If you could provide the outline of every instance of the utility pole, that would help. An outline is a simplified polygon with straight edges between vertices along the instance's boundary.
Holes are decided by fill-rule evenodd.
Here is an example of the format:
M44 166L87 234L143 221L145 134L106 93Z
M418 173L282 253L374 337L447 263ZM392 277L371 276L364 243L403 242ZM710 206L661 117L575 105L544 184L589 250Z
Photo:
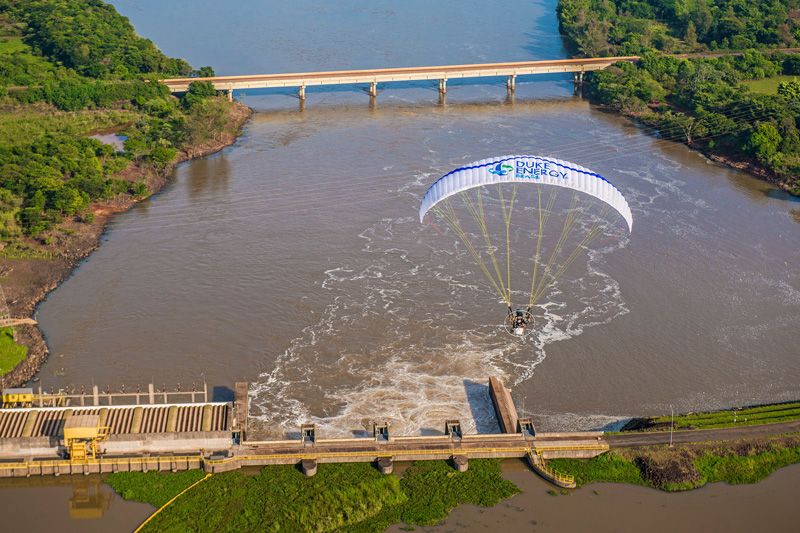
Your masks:
M670 405L671 413L671 421L670 434L670 438L669 447L672 448L673 446L673 442L674 422L674 410L672 405Z

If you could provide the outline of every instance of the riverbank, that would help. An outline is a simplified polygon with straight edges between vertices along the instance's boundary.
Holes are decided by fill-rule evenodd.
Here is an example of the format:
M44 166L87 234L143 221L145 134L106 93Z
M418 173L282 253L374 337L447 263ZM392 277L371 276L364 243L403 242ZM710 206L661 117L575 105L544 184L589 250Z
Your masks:
M640 485L670 492L697 489L709 483L720 482L731 484L751 484L762 480L780 468L794 464L800 463L800 436L795 435L705 443L617 448L590 460L566 459L554 459L549 463L559 471L574 476L578 487L597 482L610 482Z
M38 304L67 277L79 263L97 249L106 226L113 215L123 212L161 190L169 181L175 167L183 162L211 155L234 143L244 125L252 114L252 110L240 102L233 102L228 109L225 125L210 138L182 147L171 163L161 168L142 162L132 163L116 177L129 182L146 184L147 194L138 196L128 193L118 194L111 199L93 203L89 209L93 216L91 222L65 221L53 232L48 243L44 245L40 240L28 239L25 251L16 257L1 257L0 262L0 277L11 316L16 317L28 317L33 315ZM31 379L48 357L48 348L41 330L36 326L17 327L17 342L28 348L27 358L13 370L1 378L4 387L20 385Z
M545 483L519 460L471 460L468 472L458 473L445 461L428 461L396 465L395 474L382 475L374 465L353 463L319 465L317 474L310 478L304 477L296 466L274 466L209 475L199 470L177 473L155 472L112 473L105 481L126 500L149 503L159 510L146 524L145 531L169 530L185 526L195 531L242 531L293 528L318 531L362 531L407 530L420 526L441 525L455 509L457 516L476 508L480 514L505 514L502 523L531 522L531 517L519 516L511 520L503 511L522 505L514 495L523 491L525 498L577 496L590 492L579 489L590 484L610 483L631 486L670 492L683 492L710 484L749 485L763 480L782 468L800 463L800 436L794 435L770 438L673 446L653 446L613 450L591 460L554 459L548 462L561 471L576 475L578 490L558 489ZM593 485L592 496L605 495L609 486ZM457 521L463 529L469 522Z
M741 154L725 153L713 150L717 143L712 142L715 138L725 134L719 132L707 134L703 137L692 139L689 133L689 140L686 133L680 126L659 124L659 118L651 111L645 111L617 108L604 102L593 99L593 103L597 104L603 111L619 114L635 123L640 124L666 141L681 142L690 149L699 153L710 161L723 166L747 173L771 184L788 193L796 196L800 195L800 187L795 177L782 176L758 161L757 158Z
M751 90L744 84L797 75L800 71L800 56L795 51L796 39L787 33L779 37L780 29L795 24L784 4L755 5L745 14L727 13L724 26L715 27L713 12L725 11L724 3L713 0L684 14L654 2L643 2L633 14L625 2L614 0L604 3L596 1L559 0L557 9L560 27L568 48L579 55L592 57L636 54L641 59L635 64L617 64L588 76L586 93L593 102L655 129L661 139L683 143L717 163L746 172L775 185L791 194L800 196L800 133L796 122L800 115L798 83L794 81L774 82L775 92ZM594 25L601 20L603 28ZM776 38L763 38L770 33Z

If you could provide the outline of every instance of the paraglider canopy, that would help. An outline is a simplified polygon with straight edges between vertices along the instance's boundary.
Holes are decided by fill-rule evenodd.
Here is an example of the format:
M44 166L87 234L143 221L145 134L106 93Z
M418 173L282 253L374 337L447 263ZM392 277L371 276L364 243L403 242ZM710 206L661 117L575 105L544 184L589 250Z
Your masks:
M447 224L461 240L489 282L508 307L505 326L510 333L522 336L533 323L532 309L593 239L613 224L605 216L609 210L625 221L628 232L632 229L633 220L629 205L619 190L603 176L582 166L558 159L528 155L509 155L474 162L457 168L441 177L425 191L419 210L420 223L430 210ZM520 289L512 290L512 278L521 275L530 277L527 305L514 311L512 299L519 297ZM521 247L529 269L512 269L512 236L518 239L531 236L533 241ZM568 208L555 201L559 191L566 190L572 194ZM526 225L512 232L512 214L521 210L523 215L516 218ZM504 249L495 240L505 241L505 258L501 257ZM464 224L470 217L475 223L470 227ZM593 207L601 209L599 214L592 212ZM532 250L533 257L532 265L529 254Z
M425 193L419 211L420 223L428 211L443 200L458 193L477 187L503 183L537 183L570 189L588 194L607 204L614 209L624 218L630 232L633 223L630 208L621 193L603 176L579 165L561 160L527 155L521 156L505 156L482 160L459 167L441 177Z

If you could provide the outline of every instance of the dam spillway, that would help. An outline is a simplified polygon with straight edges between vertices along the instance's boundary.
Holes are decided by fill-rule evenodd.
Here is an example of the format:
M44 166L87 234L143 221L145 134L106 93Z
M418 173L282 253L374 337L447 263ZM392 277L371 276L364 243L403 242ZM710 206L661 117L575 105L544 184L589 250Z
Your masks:
M101 425L109 427L110 434L114 436L166 433L188 433L204 431L230 431L229 406L225 403L210 403L206 404L185 405L98 407L11 409L0 411L0 439L27 438L55 438L59 436L68 417L75 415L99 415Z
M244 467L277 464L299 464L308 475L315 474L317 463L344 462L376 462L384 472L391 472L393 461L433 460L451 460L459 471L467 470L469 458L527 458L532 467L548 480L566 487L575 481L566 481L548 469L543 460L556 457L592 457L609 450L601 432L537 433L530 419L518 417L510 392L498 378L491 378L488 386L502 433L464 434L459 419L444 420L442 435L394 435L388 422L373 420L371 437L325 439L319 435L314 424L302 424L299 438L280 440L251 440L247 434L249 388L246 382L235 383L234 401L221 402L208 401L208 393L155 392L141 393L100 394L95 388L92 395L36 395L29 389L4 390L5 408L0 410L0 477L27 477L33 475L83 474L125 471L204 469L211 474ZM180 394L200 395L199 402L169 403L170 398ZM167 402L127 405L113 405L126 398ZM72 406L73 401L93 404Z

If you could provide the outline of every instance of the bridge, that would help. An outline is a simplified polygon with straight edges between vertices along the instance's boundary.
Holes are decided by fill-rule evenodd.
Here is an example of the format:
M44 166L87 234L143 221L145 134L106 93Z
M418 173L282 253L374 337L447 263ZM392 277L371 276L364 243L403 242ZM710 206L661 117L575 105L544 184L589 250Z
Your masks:
M203 81L212 83L216 90L226 92L230 100L234 90L297 87L300 100L305 99L306 88L312 86L369 84L368 95L376 97L378 83L437 80L440 94L446 94L448 79L505 77L508 91L514 91L517 76L562 73L573 73L576 85L582 82L584 73L604 69L618 62L635 62L639 60L638 56L613 57L472 64L372 69L253 75L221 76L198 78L177 78L160 80L174 93L186 92L192 82Z

